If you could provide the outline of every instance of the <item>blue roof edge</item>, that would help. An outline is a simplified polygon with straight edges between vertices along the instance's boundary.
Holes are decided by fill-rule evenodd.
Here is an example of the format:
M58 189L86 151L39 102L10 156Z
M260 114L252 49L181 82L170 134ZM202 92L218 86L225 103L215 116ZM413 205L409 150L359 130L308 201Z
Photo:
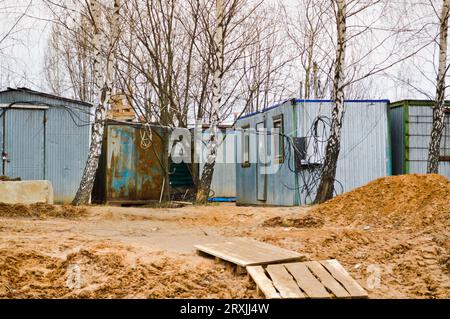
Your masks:
M330 103L335 101L333 100L321 100L315 99L317 100L299 99L291 99L265 108L261 111L256 112L248 114L244 116L242 116L237 120L239 120L251 117L258 114L264 113L273 109L275 109L287 103L288 102L295 101L295 103ZM385 103L389 104L392 102L388 99L381 99L377 100L373 99L374 100L345 100L345 103Z

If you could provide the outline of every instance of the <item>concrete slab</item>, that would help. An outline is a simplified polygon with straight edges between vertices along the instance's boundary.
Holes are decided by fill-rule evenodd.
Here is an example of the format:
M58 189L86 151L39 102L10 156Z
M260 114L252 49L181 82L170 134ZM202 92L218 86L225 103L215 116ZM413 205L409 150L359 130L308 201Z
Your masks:
M53 195L53 189L52 185L50 181L40 180L42 181L16 181L0 182L0 202L8 204L27 204L42 203L53 204L54 202Z

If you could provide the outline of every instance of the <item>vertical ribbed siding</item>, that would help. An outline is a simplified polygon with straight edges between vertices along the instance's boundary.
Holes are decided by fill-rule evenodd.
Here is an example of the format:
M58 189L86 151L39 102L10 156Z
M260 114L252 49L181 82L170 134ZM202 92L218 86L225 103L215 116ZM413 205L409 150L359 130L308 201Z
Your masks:
M428 149L430 143L432 126L432 106L409 106L409 113L408 122L409 126L409 166L411 174L425 174L427 171ZM439 173L449 178L450 178L450 162L439 162Z
M345 112L342 131L341 148L337 169L335 189L339 192L346 192L358 187L362 186L375 179L389 175L391 166L389 133L388 122L388 111L386 102L347 102L345 105L346 110ZM331 117L332 102L308 102L306 103L300 103L299 107L304 109L299 118L299 124L302 129L299 137L305 136L312 126L315 119L320 116ZM307 199L303 198L303 202Z
M44 179L44 141L45 133L44 120L45 110L40 110L8 109L5 114L5 151L8 155L9 162L6 164L5 175L14 178L18 177L24 180L40 180Z
M352 190L378 178L386 176L390 174L390 167L389 146L387 103L347 103L343 127L342 148L338 163L337 180L342 183L344 192Z
M70 203L72 200L78 188L86 161L89 148L89 115L84 112L76 112L63 108L52 108L47 111L46 157L46 179L51 180L54 190L55 203Z
M21 112L30 112L33 118L39 118L39 130L45 131L43 138L44 150L38 152L33 149L21 149L15 146L11 152L18 154L33 163L32 171L41 173L29 174L30 169L20 168L16 173L25 180L47 179L53 184L55 203L70 203L74 196L79 185L89 149L90 123L90 109L87 105L64 101L23 91L7 91L0 94L0 104L19 103L27 102L36 105L44 103L50 105L49 109L45 110L32 109L28 110L18 109L8 109L7 113L14 112L18 117L17 121L9 128L11 139L22 139L24 144L26 139L26 134L30 134L30 129L21 123L26 117ZM46 121L44 125L43 116L46 112ZM33 142L31 147L38 145ZM40 155L44 153L45 159Z
M236 197L236 177L235 160L236 156L235 153L236 133L229 130L228 132L222 131L219 134L218 140L220 145L217 151L217 159L214 168L213 178L211 184L211 196L215 198L232 198ZM209 139L209 131L205 130L202 134L203 145L206 145ZM203 172L204 162L202 161L199 165L199 170L200 174ZM207 156L205 147L203 157L204 160Z
M387 101L358 101L354 102L346 102L346 111L344 119L342 135L341 152L338 163L336 190L340 192L345 192L364 185L372 180L389 175L391 171L390 143L388 121L388 108ZM294 153L292 147L287 154L286 162L275 175L267 175L267 201L263 202L257 200L256 186L257 174L257 165L253 163L249 168L243 168L239 163L236 168L238 204L277 205L288 206L298 204L298 191L303 187L301 178L294 178L298 175L291 171L294 166ZM319 116L331 117L332 101L307 101L298 103L294 106L288 102L277 108L271 109L264 113L258 114L239 120L236 126L238 129L250 124L250 128L255 129L257 123L265 121L268 129L272 128L273 118L280 114L284 116L285 135L292 137L304 137L309 131L315 119ZM316 190L311 190L312 195L307 199L305 193L300 194L300 205L309 204ZM238 161L242 155L241 140L238 136L236 149ZM254 154L257 150L256 141L252 141L251 149ZM272 154L270 141L267 146L268 154Z

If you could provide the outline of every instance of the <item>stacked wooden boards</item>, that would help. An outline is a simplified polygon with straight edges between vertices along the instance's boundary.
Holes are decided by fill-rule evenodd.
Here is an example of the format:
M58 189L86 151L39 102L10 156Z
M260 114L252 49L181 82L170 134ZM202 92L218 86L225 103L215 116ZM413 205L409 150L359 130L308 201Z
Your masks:
M309 298L367 298L368 296L364 289L350 276L337 260L314 261L304 262L305 257L298 253L257 241L244 239L232 239L225 242L194 246L199 254L213 257L218 261L222 261L236 265L237 272L242 273L246 271L256 284L259 291L263 293L266 298L294 298L298 299Z
M264 268L263 266L250 266L246 268L249 275L255 282L258 288L264 295L267 299L286 298L292 298L299 299L310 298L314 299L318 298L322 299L337 298L367 298L368 294L346 271L337 260L328 260L324 261L316 261L270 265Z

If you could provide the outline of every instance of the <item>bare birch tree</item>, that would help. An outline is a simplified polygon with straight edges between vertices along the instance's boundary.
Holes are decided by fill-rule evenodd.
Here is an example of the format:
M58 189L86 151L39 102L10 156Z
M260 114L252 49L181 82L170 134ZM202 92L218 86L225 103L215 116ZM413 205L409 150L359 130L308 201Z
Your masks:
M333 90L332 97L334 101L332 112L330 135L326 150L325 160L322 169L322 174L315 200L317 204L333 198L337 163L339 158L341 133L345 110L345 97L356 84L367 83L376 76L385 74L390 69L414 56L429 44L420 44L414 48L406 45L419 31L410 28L410 22L399 8L406 8L408 2L393 2L382 0L363 1L359 0L331 0L333 16L336 28L334 32L328 30L329 34L335 37L335 48ZM349 25L348 20L352 21Z
M336 59L334 78L334 105L332 113L332 119L329 138L326 149L326 155L323 167L321 180L317 192L315 203L321 203L333 197L335 177L336 176L337 162L339 156L341 139L341 131L344 113L344 90L345 76L344 72L345 68L347 44L347 5L346 0L333 0L337 31L337 36Z
M94 33L93 38L94 62L94 79L98 92L94 101L95 111L94 123L92 129L90 150L80 185L76 195L72 203L74 205L81 205L88 204L89 202L102 149L103 138L107 111L111 89L111 79L115 62L115 49L119 36L120 0L114 0L114 4L113 19L111 27L111 37L107 40L102 37L101 26L101 10L100 5L97 0L90 0L88 8L92 17Z
M431 134L431 139L429 147L428 164L427 170L429 174L438 174L439 170L439 164L442 136L444 127L445 107L446 78L449 67L447 59L448 43L448 28L450 9L450 5L449 0L443 0L442 3L441 13L439 19L440 30L439 31L439 63L437 76L436 93L433 110L433 122ZM430 2L433 7L433 3L430 0Z
M214 51L212 68L213 76L212 103L211 112L210 133L208 147L208 156L202 173L200 182L198 186L196 200L200 203L205 203L208 199L217 154L218 144L217 140L219 120L219 115L222 98L222 81L224 66L224 49L225 45L224 22L224 9L225 11L223 0L216 0L216 19L217 23L214 34L214 39L213 43Z

